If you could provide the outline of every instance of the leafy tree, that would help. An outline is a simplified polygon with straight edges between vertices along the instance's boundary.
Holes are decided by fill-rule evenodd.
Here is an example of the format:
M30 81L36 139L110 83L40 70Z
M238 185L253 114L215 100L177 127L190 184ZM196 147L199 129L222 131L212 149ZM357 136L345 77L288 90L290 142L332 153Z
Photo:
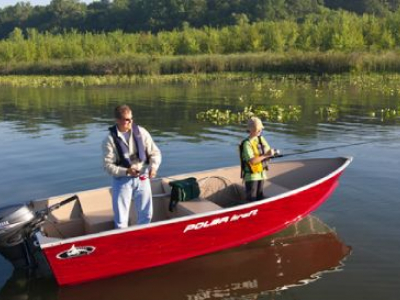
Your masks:
M55 30L59 31L65 29L76 28L80 28L81 22L85 17L86 13L86 6L78 1L80 0L52 0L48 8L49 13L51 16L51 23ZM50 26L49 30L53 29Z

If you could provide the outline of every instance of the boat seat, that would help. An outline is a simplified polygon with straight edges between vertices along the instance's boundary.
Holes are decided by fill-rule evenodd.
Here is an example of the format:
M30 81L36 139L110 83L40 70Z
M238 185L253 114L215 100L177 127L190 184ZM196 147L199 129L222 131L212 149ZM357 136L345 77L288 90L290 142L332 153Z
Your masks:
M84 192L79 194L79 200L82 208L85 232L87 234L97 233L102 231L109 230L114 228L113 218L114 214L113 212L111 196L111 192L110 187L106 189L100 189L88 192Z
M72 219L68 221L53 221L49 220L49 222L45 222L42 227L42 230L45 236L55 238L65 238L81 236L85 234L84 227L84 223L82 219Z
M189 201L179 202L178 202L174 212L172 212L173 216L177 217L180 216L185 216L207 212L218 210L222 209L222 207L210 201L203 198L197 198Z
M279 195L280 194L290 191L290 189L288 189L280 185L273 183L272 182L267 180L266 182L265 180L263 192L265 197L267 198Z
M111 188L102 189L91 191L88 193L82 193L78 195L79 199L82 209L82 213L84 224L84 229L86 234L98 233L101 232L114 229L115 228L114 221L114 213L112 203ZM129 225L135 225L137 222L137 216L135 206L132 201L129 216Z
M84 223L85 233L87 234L98 233L100 232L109 230L114 229L113 213L112 209L111 211L98 211L94 213L91 213L87 215L84 215L83 220L84 218Z
M51 222L56 223L61 223L68 222L74 220L80 220L82 215L82 209L80 205L79 201L73 201L68 203L57 209L51 212L48 218ZM34 207L37 209L43 209L47 207L51 206L64 200L73 195L64 195L50 198L45 201L41 202L42 206Z

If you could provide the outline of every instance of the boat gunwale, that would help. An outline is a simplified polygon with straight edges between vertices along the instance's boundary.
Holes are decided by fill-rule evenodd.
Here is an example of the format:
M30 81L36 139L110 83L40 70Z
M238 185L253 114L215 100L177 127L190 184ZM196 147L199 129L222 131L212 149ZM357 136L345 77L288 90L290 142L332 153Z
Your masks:
M35 234L39 242L41 249L49 248L66 244L104 237L106 236L118 234L123 234L127 232L143 230L160 226L192 220L222 214L229 213L234 211L257 207L267 203L273 202L304 191L319 185L340 173L352 162L353 158L349 156L340 157L328 158L307 158L301 160L326 159L339 159L337 158L345 159L344 163L339 167L325 176L301 187L258 201L212 211L175 218L142 225L136 225L121 229L113 229L97 233L83 235L77 237L73 237L55 241L50 241L46 243L45 239L53 239L55 238L43 236L40 231ZM237 167L235 166L205 170L200 172L216 171L223 169ZM179 174L179 176L185 176L194 173L187 173L185 174ZM287 160L286 162L291 162L291 160ZM78 194L81 192L75 192ZM103 187L98 189L103 189Z

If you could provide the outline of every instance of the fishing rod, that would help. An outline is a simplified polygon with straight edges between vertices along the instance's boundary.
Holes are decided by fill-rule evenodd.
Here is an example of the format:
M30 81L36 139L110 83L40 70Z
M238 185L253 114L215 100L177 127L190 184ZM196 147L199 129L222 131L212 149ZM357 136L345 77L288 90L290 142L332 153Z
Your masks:
M277 150L277 155L271 156L272 160L274 158L286 157L296 155L306 154L309 153L316 152L333 149L360 145L374 143L378 142L378 140L373 141L361 142L355 143L342 145L332 146L320 148L313 149L304 151L288 153L289 154L283 154L278 151L280 150Z

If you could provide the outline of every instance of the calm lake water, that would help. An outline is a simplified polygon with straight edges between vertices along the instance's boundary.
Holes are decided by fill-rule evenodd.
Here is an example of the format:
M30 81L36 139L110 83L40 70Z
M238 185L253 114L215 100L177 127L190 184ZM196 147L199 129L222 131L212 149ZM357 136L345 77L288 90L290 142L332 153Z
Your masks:
M400 161L399 157L400 135L400 96L395 93L384 93L378 90L366 90L345 84L333 87L328 83L316 86L312 84L295 84L289 88L278 83L272 87L252 82L216 82L200 84L144 84L125 87L79 88L0 88L0 206L66 193L109 185L110 179L102 170L100 145L107 132L107 127L113 123L112 111L117 104L126 103L133 106L135 121L148 129L163 152L163 163L159 172L160 176L238 164L237 144L245 137L245 125L234 123L217 125L195 119L198 112L214 109L241 111L247 106L267 108L276 105L283 109L282 122L266 122L265 135L270 144L284 153L290 153L334 146L338 148L295 156L290 158L352 156L354 160L342 177L338 188L330 199L305 221L319 223L310 227L325 229L318 233L306 229L300 238L293 238L294 227L280 237L280 243L271 244L271 239L267 238L238 248L162 267L69 288L58 288L52 278L28 281L22 275L15 272L9 263L0 257L0 299L183 299L192 300L215 299L339 299L344 300L399 299L400 289ZM290 106L300 106L301 110L295 119L286 120L285 110ZM357 146L345 147L341 146L361 142L372 142Z

